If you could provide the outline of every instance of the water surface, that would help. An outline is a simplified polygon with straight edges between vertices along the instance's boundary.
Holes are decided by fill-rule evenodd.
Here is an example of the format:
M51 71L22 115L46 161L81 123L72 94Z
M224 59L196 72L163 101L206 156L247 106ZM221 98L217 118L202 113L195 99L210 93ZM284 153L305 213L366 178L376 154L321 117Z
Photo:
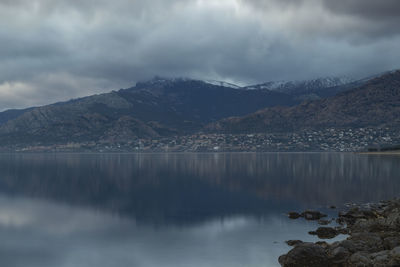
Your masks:
M59 266L73 267L80 266L196 266L278 266L277 258L290 248L283 242L288 239L317 240L306 232L316 229L316 224L302 220L291 221L284 214L289 211L299 211L309 208L318 208L327 211L326 207L332 205L340 206L348 202L370 202L400 196L400 156L375 156L348 154L307 154L297 153L239 154L0 154L0 163L0 266L38 266L42 267Z

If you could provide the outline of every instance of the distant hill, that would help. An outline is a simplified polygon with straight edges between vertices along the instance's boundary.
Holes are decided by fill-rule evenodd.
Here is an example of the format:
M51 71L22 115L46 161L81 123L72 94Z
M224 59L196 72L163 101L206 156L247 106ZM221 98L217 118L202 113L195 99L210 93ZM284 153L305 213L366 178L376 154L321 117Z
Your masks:
M360 127L371 126L380 127L391 126L400 127L400 71L394 71L370 80L356 88L340 93L334 97L312 101L306 101L299 105L291 107L276 107L268 108L246 116L229 118L220 121L209 125L206 129L210 131L235 133L281 131L294 131L306 128L347 127Z
M239 90L233 86L226 87L224 83L206 82L187 79L164 79L158 78L147 82L139 83L134 87L109 93L91 96L31 109L4 119L5 123L0 126L0 145L37 142L48 143L80 141L92 141L105 140L113 142L125 141L138 137L154 137L188 133L199 130L206 124L231 116L240 116L251 113L266 107L277 106L290 106L297 103L292 97L284 93L267 90Z

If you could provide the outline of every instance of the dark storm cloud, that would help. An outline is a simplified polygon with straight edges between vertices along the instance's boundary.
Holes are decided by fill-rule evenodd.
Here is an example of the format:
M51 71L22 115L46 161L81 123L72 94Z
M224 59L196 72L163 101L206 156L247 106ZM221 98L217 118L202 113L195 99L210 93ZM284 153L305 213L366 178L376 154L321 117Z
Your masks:
M372 0L338 0L340 1L323 0L326 7L334 12L355 15L362 17L366 19L389 20L394 18L397 19L399 18L400 10L400 1L396 0L384 0L380 1Z
M364 23L362 29L366 35L368 34L372 37L381 36L400 35L400 1L396 0L385 0L381 1L371 0L350 0L334 1L324 0L324 4L327 9L334 13L353 17L355 19L361 19Z
M284 79L301 79L332 75L364 75L389 69L399 66L400 56L397 52L400 41L398 25L399 3L393 0L381 1L367 0L363 1L271 0L267 1L247 0L139 0L135 1L121 0L115 1L59 0L0 0L0 65L0 109L37 105L130 86L139 80L145 80L157 75L172 77L183 76L204 79L221 79L235 82L250 83Z

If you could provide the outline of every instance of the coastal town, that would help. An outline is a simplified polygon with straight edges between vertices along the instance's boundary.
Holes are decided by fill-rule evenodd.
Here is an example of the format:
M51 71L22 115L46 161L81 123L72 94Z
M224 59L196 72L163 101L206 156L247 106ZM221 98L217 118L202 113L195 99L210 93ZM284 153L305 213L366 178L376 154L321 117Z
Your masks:
M218 134L214 133L210 134L205 133L149 139L141 138L134 138L131 140L124 140L120 141L112 140L103 140L95 142L89 142L45 145L41 144L26 146L21 145L5 149L20 152L30 152L41 151L54 152L58 151L75 152L182 152L347 152L378 151L396 147L400 144L400 133L397 129L385 128L378 129L373 128L340 129L330 128L319 130L303 130L298 132L286 133L267 133L245 134Z

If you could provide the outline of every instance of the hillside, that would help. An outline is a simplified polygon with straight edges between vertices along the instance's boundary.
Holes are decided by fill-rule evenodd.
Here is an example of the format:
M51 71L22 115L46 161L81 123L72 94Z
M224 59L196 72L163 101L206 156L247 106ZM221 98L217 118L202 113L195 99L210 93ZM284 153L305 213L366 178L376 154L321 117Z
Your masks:
M333 97L314 101L306 101L299 105L291 107L274 107L265 109L243 117L237 117L225 119L210 125L205 129L214 132L245 133L280 131L294 131L307 128L346 127L378 127L391 126L398 127L400 122L400 71L394 71L368 81L367 83L349 91L343 92Z
M211 84L203 81L184 79L155 79L144 83L138 83L135 87L87 97L31 109L8 121L0 126L0 141L1 145L20 143L61 143L77 141L95 141L104 140L114 142L125 141L139 137L154 137L188 133L199 130L206 124L231 116L240 116L251 113L263 108L277 105L288 106L297 103L287 94L265 90L238 90L234 88Z
M0 125L1 125L7 122L20 116L24 113L32 109L33 108L29 108L27 109L12 109L1 112L0 113Z

